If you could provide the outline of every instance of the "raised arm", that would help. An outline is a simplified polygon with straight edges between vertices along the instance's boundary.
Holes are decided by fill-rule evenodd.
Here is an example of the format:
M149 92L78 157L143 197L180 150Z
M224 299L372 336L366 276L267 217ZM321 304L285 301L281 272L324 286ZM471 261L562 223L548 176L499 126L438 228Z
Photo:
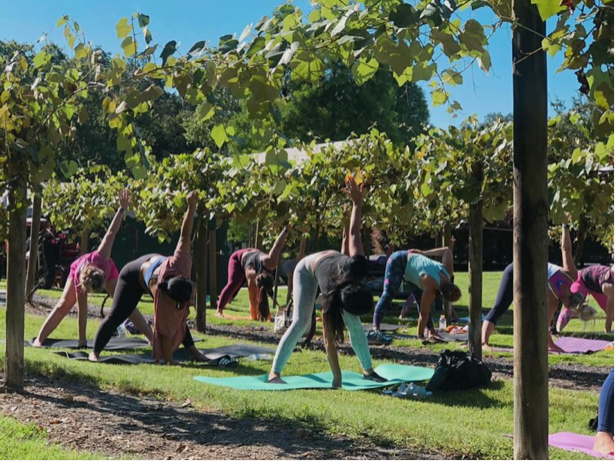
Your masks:
M288 228L289 227L285 226L282 231L277 238L272 247L268 255L264 258L262 262L269 270L273 271L278 265L283 247L288 233Z
M578 271L575 264L572 249L572 243L569 230L569 220L568 215L565 215L562 227L561 250L562 254L563 266L564 271L575 281L578 275Z
M193 228L193 221L196 208L198 201L198 194L195 190L189 193L187 199L188 205L188 209L185 215L182 223L180 237L175 251L190 252L190 248L191 236Z
M110 259L112 247L117 233L120 227L125 214L126 210L130 203L129 195L127 189L120 191L119 200L120 207L117 211L105 235L98 248L99 253L103 259L108 260Z
M346 181L347 188L345 192L351 199L353 203L350 220L348 240L348 256L364 256L364 251L361 239L361 209L363 201L365 182L359 187L352 176Z

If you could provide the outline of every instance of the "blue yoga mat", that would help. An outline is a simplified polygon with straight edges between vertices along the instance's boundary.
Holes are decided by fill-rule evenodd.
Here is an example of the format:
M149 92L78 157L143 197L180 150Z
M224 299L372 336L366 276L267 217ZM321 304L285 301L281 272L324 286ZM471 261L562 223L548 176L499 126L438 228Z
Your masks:
M302 389L324 389L331 388L333 377L331 372L318 373L298 376L283 376L284 384L267 383L268 375L221 378L202 376L193 377L196 381L240 390L249 390L272 391ZM342 371L342 388L346 390L365 390L385 387L405 382L430 380L435 370L429 368L392 364L382 364L374 370L381 376L387 379L387 382L379 383L365 379L363 375L355 372Z

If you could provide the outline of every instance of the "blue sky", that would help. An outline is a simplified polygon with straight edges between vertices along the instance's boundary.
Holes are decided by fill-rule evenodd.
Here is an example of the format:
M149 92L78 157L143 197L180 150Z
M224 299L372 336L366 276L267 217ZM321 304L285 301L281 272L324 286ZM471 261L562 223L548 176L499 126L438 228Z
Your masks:
M240 34L247 24L256 23L261 17L269 13L284 0L183 0L174 2L155 0L87 0L3 0L0 17L0 40L12 39L23 42L34 42L44 33L48 33L51 40L64 44L63 34L55 26L58 19L65 14L78 21L86 33L87 39L111 52L120 52L119 43L116 37L115 26L119 19L138 11L151 15L151 28L155 41L163 44L172 39L181 42L184 52L197 40L207 40L216 45L219 37L228 33ZM512 88L511 37L510 28L500 30L493 36L489 48L492 56L493 68L488 76L476 66L464 73L464 84L452 90L453 97L459 101L464 108L459 117L477 114L481 117L490 112L508 113L512 111ZM578 85L572 72L554 73L562 61L561 55L552 59L548 58L549 78L549 101L558 97L568 102L576 93ZM441 108L431 108L431 122L442 127L457 122ZM483 24L491 23L491 17L485 13L468 12ZM307 0L293 2L305 11L310 8Z

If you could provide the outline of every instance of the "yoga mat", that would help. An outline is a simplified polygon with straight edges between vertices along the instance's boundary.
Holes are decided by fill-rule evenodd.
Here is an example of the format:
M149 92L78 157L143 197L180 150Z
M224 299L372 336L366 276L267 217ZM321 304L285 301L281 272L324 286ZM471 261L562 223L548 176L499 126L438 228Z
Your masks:
M112 350L135 349L149 346L148 340L138 337L127 337L121 338L113 336L105 348L105 350ZM78 340L56 339L49 338L43 343L43 347L49 348L81 349L78 345ZM87 348L92 348L94 341L89 339L87 342ZM35 339L34 337L31 341L26 341L25 346L31 346Z
M236 344L217 348L200 350L208 359L214 360L226 355L230 356L234 358L245 357L256 354L275 354L275 349L244 344ZM100 363L121 364L151 364L155 363L151 353L147 352L146 353L136 354L102 355L98 358ZM59 351L55 354L74 360L88 360L89 352L79 351L73 352ZM186 348L181 348L173 353L174 361L179 363L192 361Z
M459 322L469 323L470 320L469 317L465 316L467 317L461 317L459 318ZM482 317L481 315L482 321L484 321L486 320L486 316L483 313Z
M602 458L613 459L613 455L603 454L593 451L594 440L594 436L581 435L568 432L562 432L553 435L549 435L549 445L568 451L584 453L595 458Z
M609 341L571 337L561 337L554 343L559 347L563 349L564 351L572 353L587 353L600 351L613 344Z
M454 341L464 342L468 341L468 333L457 334L453 334L446 332L438 332L442 339L446 342L456 342ZM418 339L418 336L413 334L405 334L395 333L390 336L399 339Z
M193 377L196 381L240 390L250 390L273 391L303 389L324 389L331 388L333 377L331 372L320 373L297 376L287 376L282 378L287 384L275 384L267 382L268 375L225 378L217 378L202 376ZM434 370L429 368L392 364L382 364L374 370L381 376L387 379L387 382L379 383L364 379L362 374L346 371L342 371L342 388L346 390L365 390L386 387L404 382L429 380L433 376Z
M396 331L401 328L403 327L403 325L399 325L382 323L380 326L380 331ZM364 324L363 327L364 331L368 331L372 329L374 325L370 324Z

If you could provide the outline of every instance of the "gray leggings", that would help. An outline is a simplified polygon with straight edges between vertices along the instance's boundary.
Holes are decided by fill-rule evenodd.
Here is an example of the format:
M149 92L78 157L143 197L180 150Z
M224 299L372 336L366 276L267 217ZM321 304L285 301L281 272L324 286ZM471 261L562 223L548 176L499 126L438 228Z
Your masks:
M319 253L303 258L296 267L293 278L293 317L291 325L282 337L275 354L272 370L276 373L281 373L296 345L311 323L313 311L318 289L318 282L312 270L312 262ZM342 310L344 322L349 332L351 344L364 370L372 369L372 363L368 343L359 317Z

